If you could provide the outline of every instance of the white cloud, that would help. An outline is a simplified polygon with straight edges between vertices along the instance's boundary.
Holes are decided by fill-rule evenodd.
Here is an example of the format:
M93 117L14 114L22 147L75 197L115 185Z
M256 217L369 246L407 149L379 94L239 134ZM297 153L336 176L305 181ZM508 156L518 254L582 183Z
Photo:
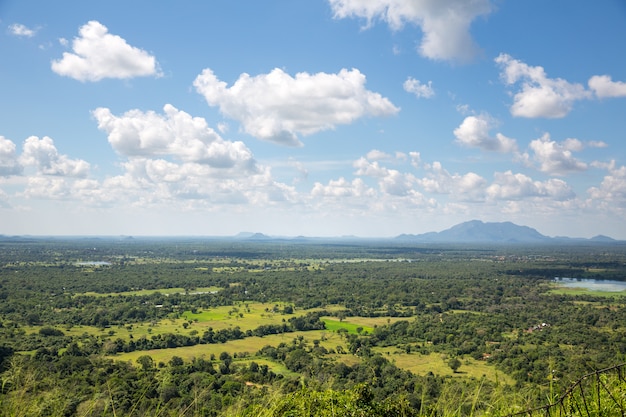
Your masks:
M31 136L25 140L23 147L23 151L20 157L21 164L25 166L33 166L37 168L39 174L67 177L84 177L89 174L90 166L86 161L78 159L70 159L67 155L59 154L52 139L46 136L41 139L35 136Z
M375 149L373 149L367 153L366 158L369 160L387 160L391 159L391 155L388 154L382 151Z
M8 139L3 136L0 136L0 177L19 174L22 170L22 168L18 160L16 153L16 145L12 141Z
M280 202L289 205L298 200L298 195L292 187L274 180L268 167L258 165L251 152L242 141L226 141L209 127L204 118L194 117L167 104L160 115L152 111L131 110L120 116L113 115L108 108L98 108L92 112L99 128L108 134L108 140L117 153L129 159L121 164L124 174L106 179L102 185L103 195L117 199L139 207L178 207L184 210L202 209L219 210L221 205L230 206L268 207Z
M110 179L105 186L114 190L121 186L121 190L126 190L122 198L133 201L140 205L163 204L179 204L185 201L196 207L211 206L218 204L249 204L253 206L268 204L272 201L286 201L292 198L292 189L288 187L273 181L268 170L260 170L256 173L245 176L236 175L217 177L210 167L195 163L184 163L180 164L158 159L136 158L124 163L125 175Z
M586 143L587 146L593 148L604 148L608 147L608 144L602 141L590 141Z
M396 114L399 110L387 99L378 94L365 89L366 77L356 69L348 70L344 69L336 74L319 73L315 74L299 73L293 78L280 69L274 69L269 73L252 77L243 73L236 82L230 87L218 79L210 69L206 69L194 80L194 85L199 93L203 95L210 106L218 106L223 114L240 122L245 132L260 139L291 146L302 145L297 135L309 135L320 131L332 129L338 125L351 123L364 116L384 116Z
M357 197L372 197L376 194L374 190L366 185L363 180L359 178L349 181L342 177L337 180L330 180L327 186L316 181L310 194L314 197L330 197L334 198Z
M435 92L432 86L432 82L430 81L426 84L422 84L419 80L409 77L403 84L404 90L410 93L412 93L418 98L430 98L434 96Z
M534 118L561 118L567 115L572 109L576 101L590 98L591 94L580 84L573 84L559 78L554 79L548 78L543 68L539 66L532 67L506 54L500 54L494 61L504 69L500 76L507 85L514 85L521 82L520 92L515 93L510 111L512 115L519 117Z
M361 176L365 176L377 178L385 177L388 173L388 169L381 167L377 161L371 162L365 158L361 158L352 164L357 170L354 174Z
M462 201L478 201L484 199L484 188L486 184L486 180L478 174L471 172L464 174L452 174L442 167L440 162L436 161L423 167L428 171L427 176L416 181L426 192L438 194L446 194L451 195L454 199Z
M588 83L589 87L595 94L599 98L626 97L626 82L616 81L612 81L611 77L607 75L603 75L601 76L594 76L589 79Z
M599 187L593 187L588 190L588 192L592 199L599 201L611 208L613 207L621 209L626 209L626 166L616 167L615 161L613 161L606 167L609 172L603 179Z
M420 152L417 152L413 151L409 153L411 160L411 164L415 169L419 168L421 160L421 156Z
M411 174L406 174L393 169L389 169L384 177L380 180L379 185L381 191L387 194L395 196L406 196L414 193L414 189L416 182L416 178Z
M587 164L575 158L571 153L582 150L584 146L582 142L576 139L567 139L560 143L551 140L550 135L546 133L541 138L533 140L528 146L533 153L533 160L539 164L538 169L543 172L554 175L564 175L569 173L583 171L587 169Z
M419 26L423 33L423 37L418 50L421 55L434 60L450 60L467 61L473 58L477 53L478 49L471 37L469 30L471 23L479 16L489 14L492 10L490 0L334 0L329 0L335 18L362 18L367 20L367 27L371 26L376 19L384 20L394 30L401 30L407 23Z
M65 178L60 177L32 176L28 178L28 183L23 193L24 196L28 198L39 199L66 199L71 197L71 186Z
M96 21L90 21L79 29L79 37L75 38L72 43L73 53L65 52L60 60L52 61L52 69L55 73L81 81L99 81L105 78L127 79L139 76L160 75L156 59L147 52L132 46L119 36L110 34L105 26Z
M109 142L118 153L130 158L140 157L171 156L183 162L191 162L207 165L217 169L231 168L240 170L242 174L256 169L252 153L243 142L238 141L234 142L224 140L212 129L208 126L205 119L200 117L194 117L168 104L163 107L164 114L158 114L152 111L144 112L137 110L131 110L119 117L112 114L108 108L98 108L92 112L98 123L98 128L107 133Z
M12 35L22 37L34 37L36 34L37 30L35 29L31 29L26 26L22 24L16 23L9 25L9 31Z
M550 179L544 182L536 181L529 177L521 173L513 174L510 170L502 173L498 172L494 173L494 181L486 190L486 194L490 199L499 200L520 200L537 197L559 200L571 199L575 197L573 190L563 181L559 179Z
M498 132L495 137L490 136L489 132L494 126L495 122L487 115L481 115L477 116L470 116L466 117L460 126L454 130L454 134L460 144L467 146L489 151L506 152L513 152L517 150L517 144L515 140L507 137Z

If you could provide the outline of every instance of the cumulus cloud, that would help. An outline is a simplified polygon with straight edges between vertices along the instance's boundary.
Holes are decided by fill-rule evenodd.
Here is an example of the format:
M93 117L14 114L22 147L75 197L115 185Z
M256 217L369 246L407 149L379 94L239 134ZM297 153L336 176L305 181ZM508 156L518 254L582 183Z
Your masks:
M567 115L572 109L576 101L590 98L592 94L580 84L573 84L559 78L548 78L543 68L539 66L530 66L523 62L515 59L506 54L501 54L494 60L502 69L501 78L509 87L520 83L520 89L514 96L510 111L513 116L531 118L561 118Z
M574 198L575 194L568 184L559 179L550 179L544 182L539 181L535 181L531 178L521 173L514 174L510 171L504 172L495 172L493 183L487 187L486 192L489 199L498 200L520 200L537 197L544 198L549 198L557 200L564 200Z
M595 94L599 98L626 97L626 82L612 81L611 77L607 75L600 76L594 76L589 79L588 83L589 87Z
M139 76L160 75L156 59L147 52L132 46L119 36L108 33L108 28L96 21L90 21L79 29L79 37L75 38L72 43L73 53L65 52L62 58L52 62L52 69L55 73L81 81L99 81L105 78L127 79Z
M367 153L366 158L369 160L386 160L391 159L391 155L382 151L375 149L373 149Z
M309 135L320 131L332 129L338 125L351 123L364 116L384 116L396 114L399 110L386 98L365 88L366 77L356 69L348 70L344 69L336 74L319 73L313 74L299 73L292 77L280 69L274 69L270 73L254 76L244 74L229 88L225 82L219 80L210 69L206 69L194 80L194 85L199 93L203 95L210 106L218 106L223 114L240 122L245 132L257 138L291 146L301 146L298 135Z
M89 174L90 166L86 161L78 159L70 159L67 155L59 154L52 139L46 136L41 139L35 136L31 136L25 140L23 147L23 151L20 157L21 164L25 166L34 166L37 170L39 174L66 177L84 177Z
M488 151L507 152L513 152L517 150L517 144L515 140L498 133L492 137L489 132L493 128L495 123L492 118L487 115L480 115L478 116L470 116L466 117L459 127L454 130L454 134L460 144L464 146L477 148Z
M181 161L204 164L217 169L234 168L248 172L256 169L252 153L242 141L235 142L224 140L209 126L204 118L193 117L169 104L165 104L162 115L152 111L131 110L120 116L114 116L108 108L98 108L91 113L98 122L98 128L107 133L109 142L117 153L130 158L145 157L145 158L171 156Z
M316 181L310 194L314 197L331 197L335 198L344 197L371 197L375 195L375 190L367 186L363 180L359 178L349 181L342 177L337 180L330 180L327 186Z
M426 84L422 84L419 80L409 77L403 84L404 90L415 95L418 98L430 98L434 96L435 92L432 86L432 82L430 81Z
M259 205L268 204L274 201L286 201L292 198L293 190L289 187L274 181L271 177L269 170L259 170L246 176L237 175L229 170L230 175L217 176L210 166L194 163L176 163L161 159L135 158L124 163L125 174L106 180L105 187L121 194L121 198L133 201L139 205L187 202L193 206L208 207L217 204L244 204Z
M446 60L467 61L473 58L479 50L469 33L470 25L477 17L489 14L493 9L489 0L440 0L436 1L428 0L329 0L335 18L339 19L348 18L357 18L366 19L368 28L374 21L379 19L385 22L394 30L400 30L407 24L412 24L420 27L423 35L418 51L422 56L435 60Z
M10 33L15 36L22 37L34 37L36 34L37 30L35 29L28 28L28 27L22 24L16 23L9 25L9 33Z
M0 176L7 176L19 174L22 170L22 168L18 161L16 153L16 147L15 143L8 139L3 136L0 136Z
M483 197L486 180L478 174L471 172L464 174L452 174L442 167L440 162L436 161L431 164L425 165L425 168L428 172L426 177L418 179L417 182L426 192L438 194L445 194L452 195L455 199L463 201L481 200Z
M608 173L603 179L599 187L591 187L588 191L591 198L605 203L609 205L615 205L617 208L626 209L626 166L617 167L615 161L612 161L607 167Z
M414 192L414 187L416 183L416 179L411 173L403 173L395 169L391 169L381 166L378 161L384 158L371 158L378 156L374 151L368 153L367 158L361 158L352 164L356 168L355 175L361 176L365 176L377 179L380 191L386 194L397 196L405 196Z
M387 175L388 171L386 168L380 166L377 161L372 162L367 159L362 157L353 163L354 168L356 168L355 174L360 176L379 177L383 177Z
M27 185L23 193L24 196L28 198L41 199L66 199L72 197L71 189L71 185L65 178L59 177L33 176L28 178Z
M109 142L116 152L127 159L121 165L125 173L106 179L102 185L103 194L116 196L115 200L128 202L136 206L146 207L166 205L183 209L216 209L221 205L245 205L266 207L279 202L290 204L299 198L292 187L274 180L268 167L257 164L251 151L241 141L229 141L222 138L209 126L204 118L194 117L167 103L162 114L150 111L131 110L117 117L108 108L99 108L93 111L99 129L107 133Z
M578 152L582 150L584 146L582 142L576 139L567 139L561 143L551 140L550 135L546 133L540 138L533 140L529 145L529 149L533 152L532 160L537 164L540 171L553 175L565 175L570 173L583 171L587 169L587 164L577 159L573 156L573 152ZM523 156L531 163L527 154Z

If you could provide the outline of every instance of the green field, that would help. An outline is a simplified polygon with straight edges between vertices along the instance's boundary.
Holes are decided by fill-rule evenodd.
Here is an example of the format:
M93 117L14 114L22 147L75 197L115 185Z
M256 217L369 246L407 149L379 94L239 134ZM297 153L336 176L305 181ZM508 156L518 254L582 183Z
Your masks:
M507 375L497 371L495 367L484 361L478 361L472 358L466 357L460 358L462 364L455 374L448 364L449 357L444 354L431 353L426 355L418 353L408 353L398 350L394 347L390 348L379 348L374 349L375 352L379 353L396 365L401 368L412 372L418 375L425 375L431 372L438 375L456 377L469 377L479 379L484 377L494 382L498 382L511 385L515 382Z
M318 311L320 309L300 310L295 310L293 314L283 314L279 312L273 312L274 308L281 310L287 303L236 303L235 306L223 306L202 310L196 312L186 311L181 314L181 318L173 318L152 322L135 323L102 328L84 325L66 326L50 326L62 331L66 336L79 337L85 334L113 340L119 338L127 342L130 338L150 337L158 335L171 333L191 336L195 334L201 335L210 328L216 331L224 329L239 327L242 331L253 330L263 325L275 325L280 324L292 317L302 316L310 312ZM399 321L398 317L350 317L342 321L330 316L321 317L326 326L325 333L330 340L339 336L334 334L340 329L344 329L350 334L358 334L357 329L362 327L361 334L371 333L376 326ZM38 333L43 326L23 326L25 333L30 334ZM296 332L306 335L308 339L321 338L319 332ZM325 311L341 310L342 306L329 306ZM296 333L285 333L286 338Z
M194 295L206 293L214 293L219 292L222 288L214 286L204 287L191 289L187 289L179 287L173 288L145 289L132 291L113 293L106 293L88 292L76 294L74 295L80 295L101 297L114 296L144 296L158 293L166 295L177 294L185 294Z
M344 340L339 335L323 330L314 330L316 331L297 332L293 332L276 335L270 335L262 337L248 337L244 339L234 340L218 344L204 344L192 346L167 349L158 349L123 353L111 356L117 360L128 361L135 361L140 356L145 355L149 355L157 362L161 361L166 362L174 356L178 356L186 360L194 358L210 358L212 354L218 357L222 352L253 355L266 346L276 346L282 343L290 343L302 336L304 342L312 345L314 340L320 340L320 345L328 349L334 349L338 346L346 347Z
M567 295L571 296L578 295L590 295L609 298L620 298L626 296L626 291L614 292L616 291L600 291L583 288L571 288L565 287L555 284L553 289L549 291L550 294L561 295Z
M325 324L327 330L331 331L336 332L341 329L346 330L349 334L371 333L375 327L366 326L357 323L346 321L342 321L325 317L320 318Z

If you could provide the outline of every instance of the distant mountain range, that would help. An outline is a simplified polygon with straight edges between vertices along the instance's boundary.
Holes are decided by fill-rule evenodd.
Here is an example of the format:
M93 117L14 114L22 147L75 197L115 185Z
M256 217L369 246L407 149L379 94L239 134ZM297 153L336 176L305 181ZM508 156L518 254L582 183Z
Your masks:
M454 226L440 232L430 232L422 234L404 234L391 238L361 238L354 236L322 237L316 237L298 236L294 237L278 236L272 236L261 233L243 232L231 237L218 236L192 237L192 239L204 239L231 240L255 242L268 242L277 241L297 243L318 242L350 242L379 241L413 243L469 243L492 244L560 244L594 242L599 244L626 243L603 235L599 235L592 238L550 237L543 235L531 227L517 225L511 222L484 222L477 220L472 220ZM6 236L0 234L0 241L7 241L24 242L50 238L42 236ZM176 237L166 236L164 237L144 237L139 239L176 239ZM135 239L130 236L121 236L114 239L127 241ZM84 237L76 236L72 238L95 239L113 237ZM56 239L64 237L51 237Z
M542 243L546 244L555 243L575 243L580 242L615 243L619 241L606 236L599 235L592 238L550 237L542 234L530 227L517 225L511 222L484 222L477 220L472 220L454 226L440 232L430 232L422 234L404 234L388 239L369 239L373 240L390 240L398 242L417 243L478 243L507 244ZM300 241L304 242L326 240L339 241L357 241L366 239L351 236L324 238L306 237L302 236L294 237L274 237L259 233L241 233L234 237L239 240L254 241L266 241L277 240Z
M520 226L510 222L484 222L477 220L467 221L440 232L431 232L417 235L405 234L396 237L397 240L412 242L429 243L557 243L590 242L611 243L617 241L609 237L601 235L596 236L590 239L581 238L559 237L548 237L538 232L537 230L527 226Z

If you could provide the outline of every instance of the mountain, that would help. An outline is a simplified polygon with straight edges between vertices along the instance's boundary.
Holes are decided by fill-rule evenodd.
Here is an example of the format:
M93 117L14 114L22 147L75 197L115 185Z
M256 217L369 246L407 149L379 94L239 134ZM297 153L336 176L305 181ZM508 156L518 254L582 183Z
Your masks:
M397 242L416 243L464 243L497 244L575 244L585 243L606 244L620 244L624 243L603 235L598 235L592 238L576 238L559 236L555 237L545 236L532 227L517 225L511 222L485 222L478 220L472 220L454 226L440 232L430 232L422 234L403 234L391 239ZM249 241L279 241L295 243L318 242L333 242L337 243L344 242L389 241L389 238L361 238L353 236L331 237L324 238L299 236L295 237L282 237L270 236L260 233L253 233L247 232L239 234L234 238Z
M611 243L616 242L616 240L610 237L603 235L598 235L593 237L589 240L596 242L607 243Z
M242 232L235 236L235 239L252 241L267 240L271 240L275 238L266 235L262 233Z
M415 242L424 242L428 243L441 242L449 243L453 242L460 243L549 243L553 239L543 235L536 230L526 226L520 226L510 222L505 222L487 223L477 220L467 221L440 232L433 232L417 235L399 235L397 239Z

